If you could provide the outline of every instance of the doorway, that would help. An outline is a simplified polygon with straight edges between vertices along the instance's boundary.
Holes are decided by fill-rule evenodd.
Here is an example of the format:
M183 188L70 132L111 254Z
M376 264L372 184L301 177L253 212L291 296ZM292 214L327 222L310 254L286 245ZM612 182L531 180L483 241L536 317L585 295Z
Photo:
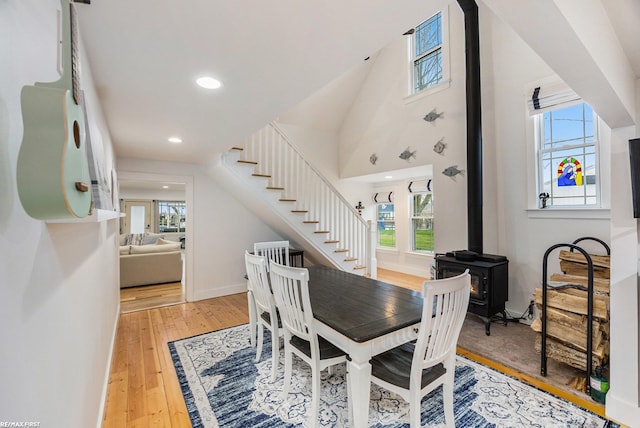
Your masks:
M121 313L181 303L189 300L193 272L192 253L193 249L192 242L193 224L191 210L193 203L193 177L187 176L170 176L157 174L131 173L120 171L118 181L121 212L125 213L125 217L121 219L120 234L139 233L162 233L159 229L163 223L161 215L155 211L159 205L157 201L183 201L185 215L181 217L181 227L177 233L165 233L168 240L175 240L182 244L181 252L182 262L182 278L181 282L147 285L120 289L121 307Z
M123 222L122 233L130 234L149 233L153 231L152 227L153 223L152 207L153 203L152 200L141 200L123 199L122 205L122 209L125 213L125 216L122 221Z

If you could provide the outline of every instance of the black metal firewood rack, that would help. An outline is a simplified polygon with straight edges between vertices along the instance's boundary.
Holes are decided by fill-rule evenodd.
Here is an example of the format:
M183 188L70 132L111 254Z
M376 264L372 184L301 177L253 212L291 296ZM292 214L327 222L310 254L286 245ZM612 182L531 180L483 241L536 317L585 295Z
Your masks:
M605 249L608 255L610 255L610 248L605 242L597 238L591 237L583 237L576 240L572 243L561 243L553 245L546 250L543 260L542 279L542 291L541 320L542 324L541 343L541 375L546 377L547 373L547 365L546 344L547 318L546 314L547 304L547 266L549 254L556 249L564 247L570 248L571 253L575 250L579 251L585 258L587 262L588 275L587 288L587 343L586 362L587 374L586 391L588 395L591 389L589 381L592 375L593 319L593 285L594 279L593 262L590 256L584 249L577 245L580 242L587 240L592 240L600 243Z

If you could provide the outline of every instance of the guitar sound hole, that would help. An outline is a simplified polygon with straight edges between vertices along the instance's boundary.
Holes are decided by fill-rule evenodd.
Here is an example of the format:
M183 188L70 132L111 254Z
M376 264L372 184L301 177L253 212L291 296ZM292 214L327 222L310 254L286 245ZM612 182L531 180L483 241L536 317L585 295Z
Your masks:
M80 130L79 125L77 121L74 121L73 126L73 131L75 146L79 149L81 144L80 137Z

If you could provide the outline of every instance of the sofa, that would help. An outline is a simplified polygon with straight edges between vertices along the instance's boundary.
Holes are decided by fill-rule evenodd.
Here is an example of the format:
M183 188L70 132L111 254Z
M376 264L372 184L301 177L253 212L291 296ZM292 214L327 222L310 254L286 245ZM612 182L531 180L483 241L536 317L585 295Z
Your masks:
M179 239L179 237L145 233L143 234L125 234L120 236L120 288L124 288L137 286L181 281L183 276L183 267L181 247L181 243L171 239Z

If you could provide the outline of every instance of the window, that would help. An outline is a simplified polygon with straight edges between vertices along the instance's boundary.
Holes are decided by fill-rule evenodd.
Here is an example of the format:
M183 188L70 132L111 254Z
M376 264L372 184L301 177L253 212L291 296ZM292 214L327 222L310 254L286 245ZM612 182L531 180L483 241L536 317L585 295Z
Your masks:
M395 218L394 204L390 203L377 205L378 239L377 246L384 248L396 248Z
M433 193L412 193L410 196L412 234L412 251L421 252L428 252L432 253L434 251L433 216Z
M157 225L157 232L185 232L185 227L186 205L184 201L157 201L157 214L158 218Z
M412 39L413 87L413 93L417 93L423 90L439 84L443 78L442 30L442 13L439 12L415 28Z
M595 206L599 205L598 179L598 149L597 117L588 104L581 103L574 105L554 109L536 115L535 119L538 129L536 137L538 156L538 186L540 206L570 207Z

